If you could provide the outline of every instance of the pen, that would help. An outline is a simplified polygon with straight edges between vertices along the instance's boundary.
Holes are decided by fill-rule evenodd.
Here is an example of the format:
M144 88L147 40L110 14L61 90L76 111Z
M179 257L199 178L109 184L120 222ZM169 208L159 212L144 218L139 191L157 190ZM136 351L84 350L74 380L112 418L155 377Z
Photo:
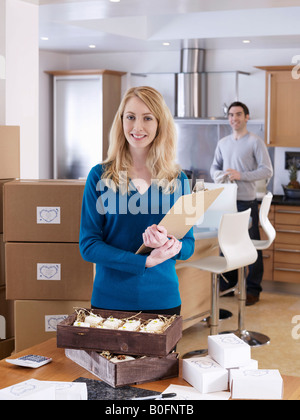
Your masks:
M132 398L132 400L150 400L163 399L176 397L177 394L175 393L167 393L165 394L159 394L146 397L140 397Z

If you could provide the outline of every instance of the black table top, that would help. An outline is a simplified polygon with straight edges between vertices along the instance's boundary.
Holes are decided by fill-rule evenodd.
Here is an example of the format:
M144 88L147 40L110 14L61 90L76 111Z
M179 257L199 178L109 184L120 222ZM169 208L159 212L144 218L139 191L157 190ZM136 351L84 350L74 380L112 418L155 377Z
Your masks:
M295 199L287 198L286 196L282 195L274 195L273 197L272 204L275 205L295 206L300 206L300 199Z

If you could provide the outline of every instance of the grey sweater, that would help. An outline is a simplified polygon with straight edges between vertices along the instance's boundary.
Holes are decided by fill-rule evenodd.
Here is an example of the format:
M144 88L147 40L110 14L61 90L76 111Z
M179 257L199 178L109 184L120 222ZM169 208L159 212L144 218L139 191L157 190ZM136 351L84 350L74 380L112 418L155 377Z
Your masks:
M246 135L238 140L235 140L233 135L226 136L218 142L213 163L211 167L211 176L215 182L224 182L224 176L222 176L227 169L235 169L241 173L241 180L236 182L238 186L237 199L244 201L250 201L256 199L256 181L264 179L270 179L273 175L273 169L269 154L266 146L262 139L249 131Z

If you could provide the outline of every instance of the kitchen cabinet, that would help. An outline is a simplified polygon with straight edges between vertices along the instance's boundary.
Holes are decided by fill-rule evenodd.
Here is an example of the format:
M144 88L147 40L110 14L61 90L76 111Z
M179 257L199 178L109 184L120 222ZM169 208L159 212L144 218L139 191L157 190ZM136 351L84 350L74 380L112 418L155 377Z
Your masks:
M69 179L86 178L91 168L107 157L109 138L109 132L116 112L121 100L121 78L125 73L107 70L80 70L76 71L53 71L45 72L53 76L53 119L54 149L53 154L54 178L61 179Z
M277 233L274 245L274 272L273 270L274 281L293 283L300 283L300 207L296 206L275 206L275 228Z
M265 121L266 125L265 136L265 140L268 146L279 147L300 147L300 121L299 117L300 101L300 79L293 78L293 66L272 66L270 67L256 67L266 71L266 104Z
M263 280L268 281L300 284L300 206L288 205L272 205L269 214L269 219L276 231L276 237L274 242L268 249L263 251L264 271ZM262 229L260 229L261 237L263 240L267 239Z

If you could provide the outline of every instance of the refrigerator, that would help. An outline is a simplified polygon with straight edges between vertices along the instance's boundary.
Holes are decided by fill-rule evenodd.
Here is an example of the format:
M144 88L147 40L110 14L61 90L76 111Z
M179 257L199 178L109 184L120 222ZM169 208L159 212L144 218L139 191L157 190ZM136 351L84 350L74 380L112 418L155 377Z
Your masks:
M227 119L185 119L175 118L175 123L177 131L178 140L177 149L177 161L192 181L192 187L197 179L204 179L205 182L213 182L210 173L210 169L213 162L216 147L219 140L227 135L231 134L232 130ZM250 121L248 123L248 131L252 132L260 137L264 140L264 123L260 121Z

